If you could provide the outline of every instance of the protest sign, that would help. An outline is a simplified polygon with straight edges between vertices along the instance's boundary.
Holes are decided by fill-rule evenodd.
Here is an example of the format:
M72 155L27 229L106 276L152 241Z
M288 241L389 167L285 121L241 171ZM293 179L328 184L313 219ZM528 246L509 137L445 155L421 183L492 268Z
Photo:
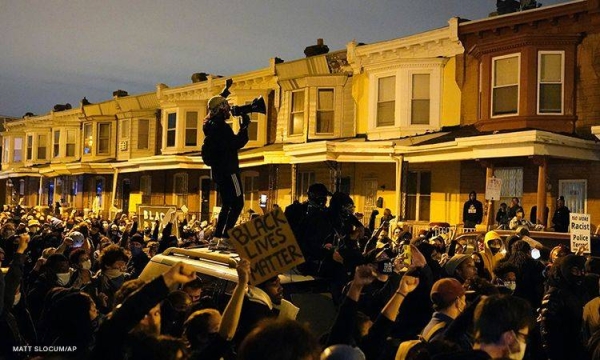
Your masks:
M584 214L570 213L570 221L569 228L571 236L571 249L575 254L583 246L583 253L591 253L591 235L590 214Z
M241 257L251 261L251 274L250 283L254 285L259 284L304 262L304 257L282 210L278 209L265 215L239 225L228 232L230 240Z
M487 180L486 184L485 197L486 200L499 200L501 196L501 193L502 181L500 178L492 177Z

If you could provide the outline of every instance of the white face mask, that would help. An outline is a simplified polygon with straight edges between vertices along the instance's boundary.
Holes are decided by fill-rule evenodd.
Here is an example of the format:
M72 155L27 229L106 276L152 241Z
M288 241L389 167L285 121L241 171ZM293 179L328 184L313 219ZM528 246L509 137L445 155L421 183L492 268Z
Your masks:
M516 338L519 345L519 350L520 351L513 353L511 351L509 346L509 354L508 358L516 360L522 360L524 357L526 349L527 344L526 343L519 340L515 334L515 338Z
M123 275L123 272L121 270L117 269L108 269L104 271L105 275L111 279L113 279Z
M71 275L70 271L66 273L58 273L56 274L58 278L58 284L62 286L66 286L69 282Z
M21 298L21 292L19 291L15 296L13 304L13 306L15 306L20 302Z
M82 263L81 264L81 268L87 270L91 269L91 260L87 259L89 260L87 260Z

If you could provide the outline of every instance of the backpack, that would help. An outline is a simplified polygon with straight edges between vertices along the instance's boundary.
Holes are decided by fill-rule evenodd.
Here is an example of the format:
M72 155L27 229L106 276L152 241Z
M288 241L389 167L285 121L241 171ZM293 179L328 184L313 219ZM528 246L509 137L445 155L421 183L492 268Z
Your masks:
M204 140L203 144L201 148L201 156L204 163L209 166L212 166L214 161L215 156L214 151L214 145L212 140L211 137L207 136Z

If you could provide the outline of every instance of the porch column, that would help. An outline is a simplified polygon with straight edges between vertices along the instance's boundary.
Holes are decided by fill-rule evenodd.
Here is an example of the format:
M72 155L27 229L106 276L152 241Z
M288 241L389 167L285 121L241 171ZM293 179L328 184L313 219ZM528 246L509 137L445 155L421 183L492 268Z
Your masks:
M534 162L538 167L537 199L536 206L537 206L536 215L536 222L545 226L547 225L546 206L546 189L547 167L547 157L535 157Z
M495 220L494 216L494 209L492 200L485 200L485 190L484 193L484 200L486 204L484 208L484 214L483 223L486 227L486 232L489 226L493 224ZM486 167L486 182L484 188L487 186L489 179L493 177L494 171L494 166L492 162L482 161L481 164Z
M111 198L111 203L109 207L109 216L112 217L115 215L111 213L115 207L116 192L118 184L118 169L115 169L114 172L113 178L113 182Z
M43 176L40 176L39 181L39 185L37 202L37 206L39 207L41 206L43 190Z
M291 164L291 187L290 204L294 202L297 199L295 198L297 191L296 187L297 177L297 164Z
M395 214L397 214L397 221L403 220L402 201L402 186L403 166L403 162L404 156L400 155L398 156L393 156L395 163L396 172L395 181L395 190L396 188L395 197Z

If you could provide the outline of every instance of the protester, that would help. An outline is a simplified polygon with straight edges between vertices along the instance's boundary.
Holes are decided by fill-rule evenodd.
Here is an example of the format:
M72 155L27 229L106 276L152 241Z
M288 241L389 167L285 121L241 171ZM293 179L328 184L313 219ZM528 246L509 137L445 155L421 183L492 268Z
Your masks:
M560 196L557 200L557 207L554 213L552 220L554 231L559 232L569 232L570 215L570 211L565 205L565 200L563 196Z
M483 219L483 206L481 202L476 199L476 191L471 191L469 195L469 200L464 203L463 208L463 216L464 228L475 228L477 224L481 223Z

